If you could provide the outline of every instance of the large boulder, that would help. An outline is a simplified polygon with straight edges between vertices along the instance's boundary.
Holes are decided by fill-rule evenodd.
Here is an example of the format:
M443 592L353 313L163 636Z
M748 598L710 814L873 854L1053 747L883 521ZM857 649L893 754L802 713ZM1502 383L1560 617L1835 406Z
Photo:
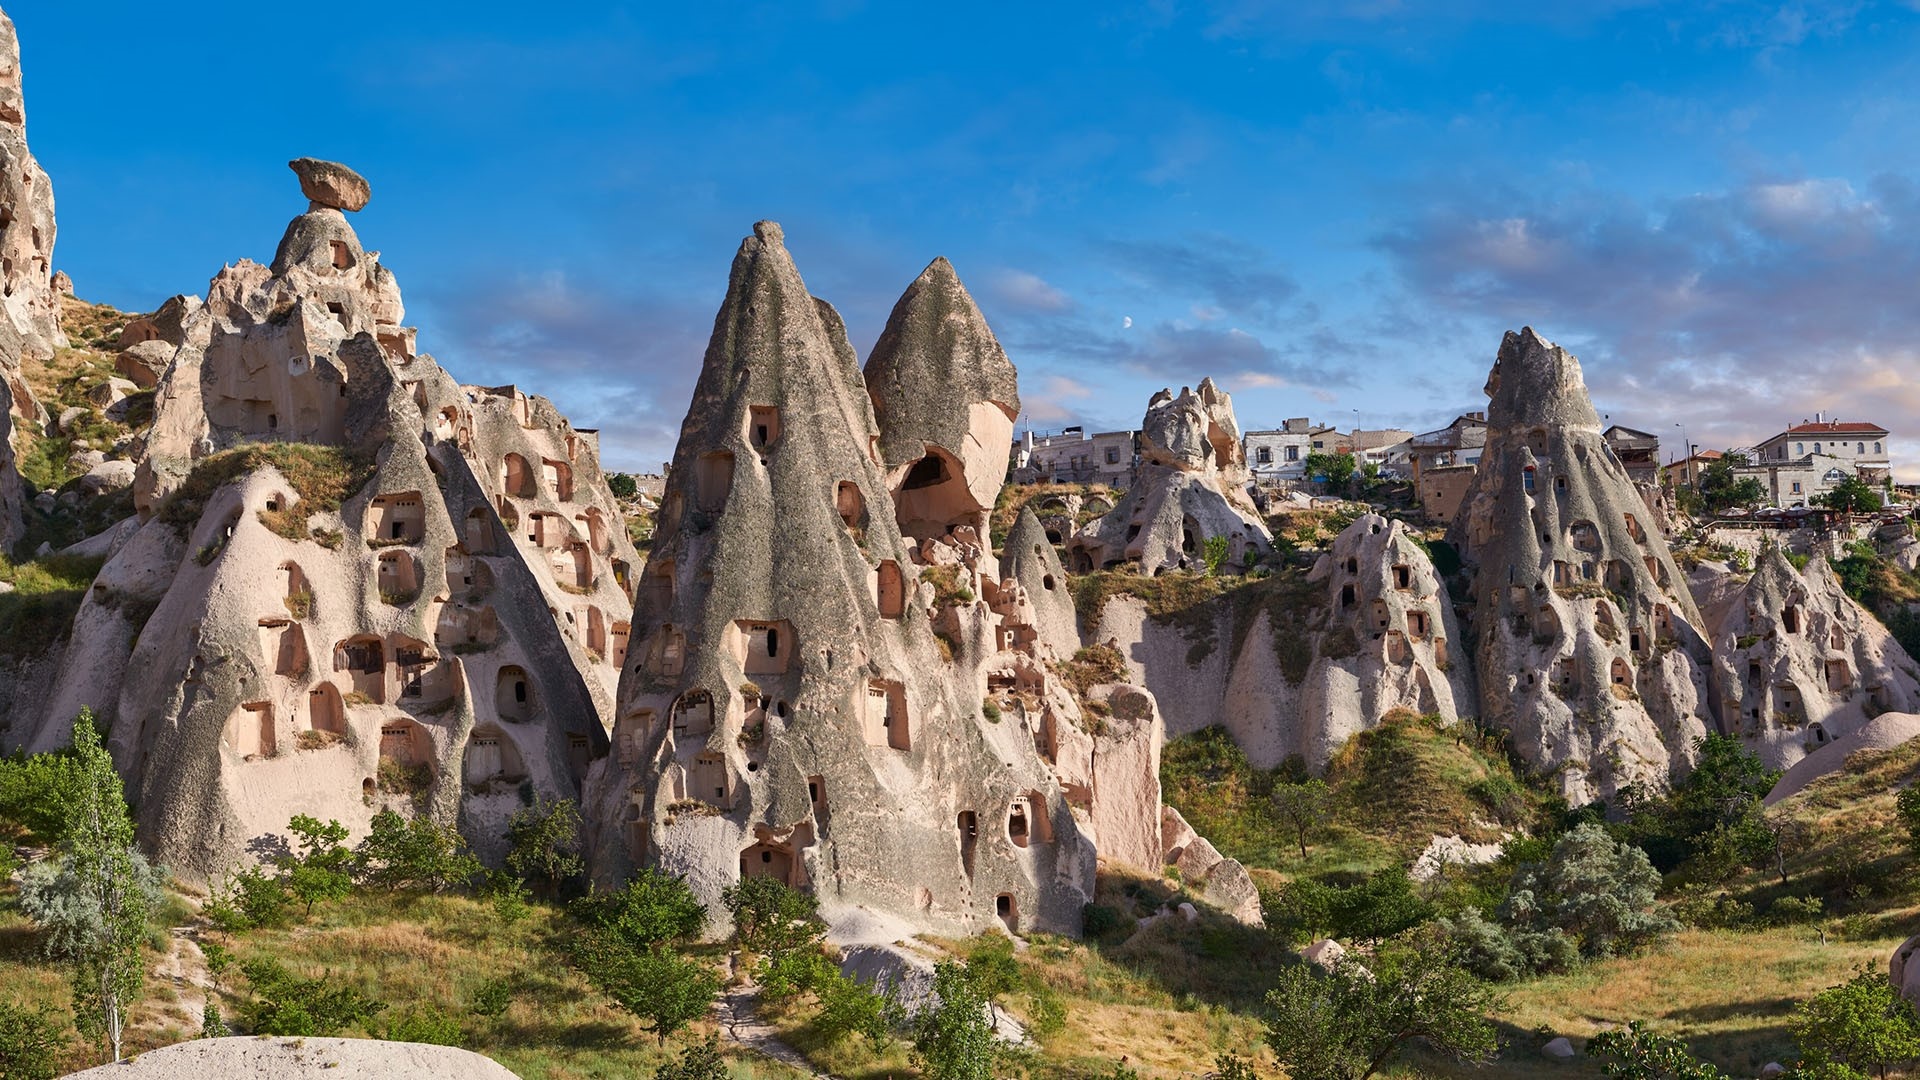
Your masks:
M280 1080L441 1080L452 1076L470 1080L517 1080L517 1075L488 1057L457 1047L367 1039L229 1036L224 1038L191 1040L141 1053L123 1062L103 1065L69 1075L74 1080L171 1080L188 1076L201 1080Z
M298 174L302 193L317 206L335 210L358 212L370 201L370 186L367 180L351 168L339 163L306 157L289 161L289 167Z

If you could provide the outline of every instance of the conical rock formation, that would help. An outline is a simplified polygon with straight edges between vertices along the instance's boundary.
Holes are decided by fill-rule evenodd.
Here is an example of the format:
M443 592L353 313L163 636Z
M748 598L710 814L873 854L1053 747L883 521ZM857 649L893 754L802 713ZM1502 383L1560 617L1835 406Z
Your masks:
M1000 563L1000 576L1003 582L1017 582L1032 611L1023 621L1031 626L1046 656L1060 660L1071 659L1081 646L1077 625L1077 617L1066 573L1040 522L1030 508L1023 508L1006 541Z
M1223 567L1234 571L1247 564L1248 553L1259 554L1271 549L1271 535L1246 491L1251 481L1229 395L1207 377L1196 392L1184 387L1177 398L1164 388L1151 399L1139 434L1140 462L1133 485L1114 509L1082 530L1067 545L1076 570L1088 571L1134 562L1147 575L1169 568L1201 569L1206 565L1208 541L1223 537L1227 543Z
M953 312L972 322L936 263L895 310L891 366L928 372L932 409L889 411L913 460L886 465L883 434L837 313L808 294L776 224L762 222L740 247L678 445L638 604L636 658L621 679L614 757L594 770L588 789L596 877L615 879L640 862L683 874L715 912L719 890L744 875L766 875L811 888L836 922L874 913L927 929L969 932L993 925L1074 931L1092 887L1093 853L1029 732L985 716L983 658L1000 620L981 599L984 518L1001 478L969 474L968 426L949 419L995 405L990 343L970 331L952 336L947 356L928 353ZM890 497L889 477L901 482L899 507ZM929 477L912 475L930 457Z
M1514 748L1576 803L1610 796L1629 783L1661 786L1690 768L1693 742L1715 724L1706 680L1711 657L1684 579L1624 469L1605 442L1576 357L1527 329L1506 335L1486 387L1490 400L1486 448L1451 537L1472 571L1482 721L1512 733Z
M340 820L358 835L382 807L460 822L483 855L498 856L506 819L530 793L573 798L590 761L603 753L630 609L625 579L636 560L597 464L594 434L573 429L544 401L513 390L461 387L413 345L395 282L335 209L314 209L292 220L271 268L242 260L214 278L206 302L183 317L179 345L162 376L135 494L143 522L117 544L77 615L29 742L36 749L61 745L82 705L100 715L136 805L142 844L180 876L205 880L246 859L260 837L278 834L295 812Z
M37 425L44 414L20 372L22 357L51 358L55 349L68 344L58 322L58 300L53 287L51 261L56 229L51 182L27 146L19 43L12 20L0 11L0 552L9 551L22 535L23 490L13 447L13 423L16 417Z
M1728 731L1736 733L1772 768L1787 768L1822 745L1848 736L1882 713L1920 711L1920 669L1880 623L1848 596L1824 558L1815 555L1803 571L1796 570L1780 548L1768 548L1738 599L1730 605L1714 643L1714 687Z

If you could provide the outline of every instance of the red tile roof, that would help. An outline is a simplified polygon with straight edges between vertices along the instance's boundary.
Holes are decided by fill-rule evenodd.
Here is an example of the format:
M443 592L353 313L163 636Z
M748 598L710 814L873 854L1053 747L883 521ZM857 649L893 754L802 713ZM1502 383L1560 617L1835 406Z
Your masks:
M1859 434L1888 434L1887 429L1873 423L1853 421L1846 422L1830 421L1822 421L1790 426L1783 434L1791 435L1836 434L1840 433Z

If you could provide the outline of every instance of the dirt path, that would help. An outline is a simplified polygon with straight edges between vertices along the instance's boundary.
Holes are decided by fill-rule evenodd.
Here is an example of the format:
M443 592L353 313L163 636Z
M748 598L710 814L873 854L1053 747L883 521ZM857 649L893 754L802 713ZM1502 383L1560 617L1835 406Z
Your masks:
M828 1074L816 1072L801 1053L781 1039L776 1031L759 1019L756 1010L759 989L750 983L725 989L717 1004L716 1018L727 1040L799 1070L815 1080L836 1080Z
M199 929L193 926L170 927L170 947L168 953L153 969L151 976L174 987L178 1009L185 1014L192 1032L197 1033L204 1022L204 1008L210 982L204 956L192 935Z

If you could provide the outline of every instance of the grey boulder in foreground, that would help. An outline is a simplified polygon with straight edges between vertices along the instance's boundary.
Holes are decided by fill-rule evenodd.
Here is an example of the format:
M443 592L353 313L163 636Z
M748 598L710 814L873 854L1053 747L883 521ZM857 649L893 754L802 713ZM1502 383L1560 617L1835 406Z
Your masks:
M101 1066L70 1075L77 1078L129 1080L193 1077L197 1080L232 1080L255 1077L292 1078L323 1077L327 1080L426 1080L430 1078L459 1078L463 1080L518 1080L517 1075L487 1057L455 1047L364 1039L243 1036L189 1041L144 1053L126 1062Z

